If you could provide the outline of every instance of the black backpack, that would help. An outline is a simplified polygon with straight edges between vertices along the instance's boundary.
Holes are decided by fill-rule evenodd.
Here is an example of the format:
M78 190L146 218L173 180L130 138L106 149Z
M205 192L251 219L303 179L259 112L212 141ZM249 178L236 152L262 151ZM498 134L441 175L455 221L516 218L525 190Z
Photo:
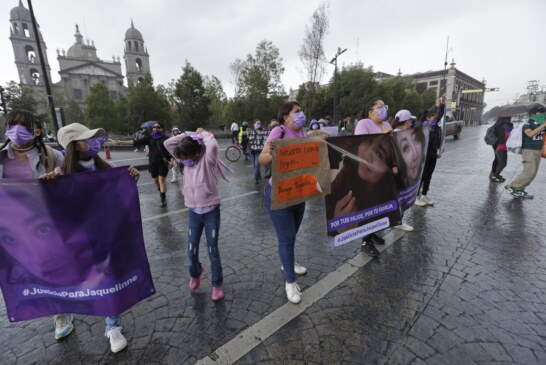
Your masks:
M484 139L485 143L489 145L494 145L498 143L498 139L496 129L495 131L496 126L494 125L487 129Z

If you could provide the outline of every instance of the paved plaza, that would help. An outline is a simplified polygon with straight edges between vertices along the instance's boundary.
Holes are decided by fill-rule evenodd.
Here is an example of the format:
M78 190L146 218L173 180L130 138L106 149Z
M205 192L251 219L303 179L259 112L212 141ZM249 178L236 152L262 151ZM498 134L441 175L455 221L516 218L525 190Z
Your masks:
M374 260L362 253L358 241L333 250L326 249L325 201L318 200L308 203L296 247L296 260L308 268L308 273L297 280L304 293L302 302L298 306L287 302L274 230L262 202L263 183L255 186L250 162L226 163L237 172L230 176L231 183L220 182L223 201L221 208L220 249L224 271L225 298L217 304L211 300L210 267L203 239L200 252L205 268L201 288L190 293L185 247L188 214L178 184L168 184L168 209L160 208L159 193L144 169L139 185L145 242L157 293L122 314L123 331L128 341L128 349L113 355L104 334L104 318L75 314L75 332L61 342L54 339L52 317L16 323L8 323L3 300L0 305L0 364L396 364L546 364L546 168L544 161L535 180L528 190L535 195L535 200L514 200L501 184L489 183L488 175L494 151L482 141L487 126L465 127L460 140L447 139L446 152L438 162L428 196L435 201L434 207L411 207L404 219L416 229L408 234L394 228L381 232L387 242L379 258ZM510 181L521 169L521 156L510 153L504 176ZM143 158L143 152L124 152L117 160ZM230 141L220 141L224 150Z

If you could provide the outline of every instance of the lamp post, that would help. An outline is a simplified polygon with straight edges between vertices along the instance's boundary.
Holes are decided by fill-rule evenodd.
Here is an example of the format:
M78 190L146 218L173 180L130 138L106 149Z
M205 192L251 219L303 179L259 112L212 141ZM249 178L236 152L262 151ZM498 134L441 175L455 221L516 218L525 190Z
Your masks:
M333 119L334 123L337 123L336 114L337 93L337 58L342 54L347 51L347 49L341 50L341 49L339 46L335 56L335 57L329 62L335 66L334 73L334 83L333 104Z

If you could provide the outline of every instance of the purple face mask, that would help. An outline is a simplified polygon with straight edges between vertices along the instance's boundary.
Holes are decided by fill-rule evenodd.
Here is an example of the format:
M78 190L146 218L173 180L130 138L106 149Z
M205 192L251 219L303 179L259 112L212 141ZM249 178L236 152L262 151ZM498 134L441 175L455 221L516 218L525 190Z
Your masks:
M294 120L293 125L297 127L298 128L302 128L305 126L306 122L306 117L304 113L303 112L300 112L292 114L292 116Z
M162 138L165 134L165 133L166 132L155 129L154 129L151 134L151 137L154 139L158 139Z
M377 113L377 116L382 120L386 120L388 116L388 112L386 108L382 107L376 109Z
M187 159L189 160L182 160L181 162L184 166L189 167L193 167L198 163L191 159Z
M261 127L261 124L256 124L254 127L255 130L261 129L262 125Z
M20 125L16 125L11 127L6 131L5 136L10 139L12 143L18 146L23 146L33 141L34 137L32 133L30 133L26 127Z
M87 140L84 141L87 145L87 150L82 151L89 156L96 156L100 151L104 139L95 137L96 138L91 138Z

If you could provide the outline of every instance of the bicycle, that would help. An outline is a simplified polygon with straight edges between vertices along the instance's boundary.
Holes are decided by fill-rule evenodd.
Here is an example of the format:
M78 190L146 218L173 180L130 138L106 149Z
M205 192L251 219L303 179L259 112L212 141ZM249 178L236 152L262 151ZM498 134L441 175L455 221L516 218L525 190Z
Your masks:
M234 162L238 161L243 153L242 146L238 143L233 144L235 145L230 146L226 149L225 154L226 157L230 162Z

